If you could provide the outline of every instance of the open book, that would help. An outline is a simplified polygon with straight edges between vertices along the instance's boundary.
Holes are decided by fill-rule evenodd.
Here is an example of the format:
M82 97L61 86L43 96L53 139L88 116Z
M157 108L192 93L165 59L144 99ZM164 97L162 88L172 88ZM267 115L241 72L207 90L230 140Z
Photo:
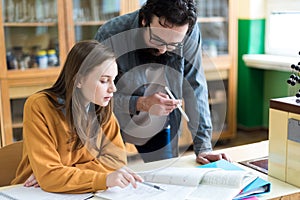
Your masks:
M193 199L198 199L221 200L219 199L226 200L231 200L235 198L242 190L257 178L257 177L246 171L236 170L229 171L223 170L218 170L216 171L212 171L206 174L198 186L196 190L195 190L189 195L188 199L192 200Z
M247 197L256 196L264 194L270 192L271 188L271 183L259 177L258 176L255 180L242 189L239 193L234 199L239 199ZM212 169L218 168L223 169L229 172L230 171L245 171L244 169L237 165L233 163L231 163L225 160L218 160L220 161L213 162L205 165L199 166L199 168Z
M136 189L131 186L122 189L118 187L114 187L102 192L96 193L96 196L106 199L123 199L127 200L142 199L157 199L155 200L176 199L180 200L189 199L214 199L214 195L215 199L230 200L240 193L241 190L257 178L257 177L246 171L238 170L227 171L219 168L190 168L168 167L151 171L149 171L138 173L144 178L145 182L153 184L161 189L154 188L140 183ZM217 194L221 191L221 199Z

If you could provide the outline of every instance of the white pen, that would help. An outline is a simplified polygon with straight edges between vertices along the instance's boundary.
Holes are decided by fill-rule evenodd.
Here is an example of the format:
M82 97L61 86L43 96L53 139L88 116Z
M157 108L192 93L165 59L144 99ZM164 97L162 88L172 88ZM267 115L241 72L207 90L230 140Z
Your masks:
M159 186L146 182L140 182L143 184L147 186L149 186L156 189L166 191L163 189Z
M187 115L179 104L177 104L177 107L183 116L186 120L188 123L189 121L189 119ZM169 96L174 100L177 100L175 98L167 86L166 85L165 89Z

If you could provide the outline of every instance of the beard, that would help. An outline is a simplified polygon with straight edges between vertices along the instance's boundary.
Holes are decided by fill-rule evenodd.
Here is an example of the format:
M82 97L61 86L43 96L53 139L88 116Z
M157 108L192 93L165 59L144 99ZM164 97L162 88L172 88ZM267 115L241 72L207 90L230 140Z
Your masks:
M174 57L174 53L170 52L165 52L164 54L160 54L158 49L154 48L144 48L146 49L141 49L140 48L139 53L142 59L145 63L154 62L154 63L167 64L168 61Z
M160 56L165 54L166 53L162 54L160 53L158 49L153 48L149 48L147 49L151 55L156 56Z

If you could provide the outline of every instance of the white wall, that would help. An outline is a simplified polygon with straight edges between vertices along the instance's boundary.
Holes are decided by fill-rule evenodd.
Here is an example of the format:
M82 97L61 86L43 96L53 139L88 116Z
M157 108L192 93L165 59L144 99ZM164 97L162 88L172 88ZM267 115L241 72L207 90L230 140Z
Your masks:
M265 0L240 0L236 1L239 3L239 11L238 15L239 19L260 19L265 18Z
M259 19L267 17L271 11L282 10L291 11L295 11L300 10L300 0L238 0L239 6L239 19Z
M288 11L300 11L300 1L298 0L265 0L266 2L266 16L270 14L273 11L283 10Z

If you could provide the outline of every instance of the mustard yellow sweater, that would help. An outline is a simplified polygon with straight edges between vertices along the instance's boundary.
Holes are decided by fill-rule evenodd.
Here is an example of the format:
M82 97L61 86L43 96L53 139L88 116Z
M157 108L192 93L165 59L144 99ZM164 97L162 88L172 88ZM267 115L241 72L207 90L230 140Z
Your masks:
M91 192L103 189L106 189L106 178L109 173L125 165L127 161L124 144L120 134L119 124L113 114L108 123L102 128L102 133L106 135L106 139L100 139L101 155L98 159L91 155L88 150L84 147L79 150L74 151L70 151L72 144L67 143L69 138L68 128L65 117L62 111L57 111L50 102L44 93L38 93L29 97L26 102L24 108L23 140L24 140L22 159L17 170L16 176L12 184L24 183L27 178L33 173L42 189L51 192L80 193Z

